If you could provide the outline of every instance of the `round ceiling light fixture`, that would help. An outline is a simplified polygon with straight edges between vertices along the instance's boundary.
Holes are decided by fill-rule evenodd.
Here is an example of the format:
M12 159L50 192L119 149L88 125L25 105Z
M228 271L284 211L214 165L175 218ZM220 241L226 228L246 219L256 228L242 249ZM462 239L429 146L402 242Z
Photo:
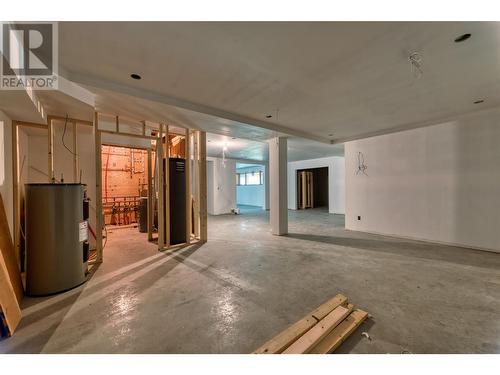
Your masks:
M479 104L484 103L484 100L482 99L480 99L475 101L474 100L473 104Z
M139 74L133 73L129 76L133 79L138 80L140 80L142 78Z
M454 39L455 44L456 43L459 43L464 41L470 38L471 36L470 32L465 34L461 35L458 37Z

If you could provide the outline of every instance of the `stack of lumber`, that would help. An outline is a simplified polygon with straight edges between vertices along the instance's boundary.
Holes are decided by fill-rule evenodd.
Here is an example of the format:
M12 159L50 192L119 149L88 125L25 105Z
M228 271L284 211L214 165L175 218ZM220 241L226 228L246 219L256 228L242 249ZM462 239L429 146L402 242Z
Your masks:
M367 312L354 308L353 304L349 304L346 296L339 294L323 304L254 351L257 354L300 354L304 353L319 354L331 353L341 345L347 338L368 316Z
M23 296L23 288L20 271L17 262L3 203L2 197L0 195L0 335L12 335L18 324L21 318L21 314L20 303Z

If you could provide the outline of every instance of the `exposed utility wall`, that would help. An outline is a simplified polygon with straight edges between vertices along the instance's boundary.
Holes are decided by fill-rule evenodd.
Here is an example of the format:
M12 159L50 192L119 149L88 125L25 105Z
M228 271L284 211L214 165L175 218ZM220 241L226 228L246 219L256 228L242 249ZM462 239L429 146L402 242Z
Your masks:
M265 208L265 202L266 196L265 187L267 182L266 180L267 176L265 174L265 168L262 164L262 166L256 166L244 167L236 169L236 173L249 173L262 171L263 175L263 185L236 185L236 190L237 204L255 206Z
M148 177L147 150L114 146L102 145L102 189L103 205L105 216L105 224L129 224L138 221L137 213L140 196L147 196Z
M19 188L21 197L24 197L24 183L48 183L48 139L47 130L19 127L19 159L20 181ZM96 226L95 177L94 138L92 126L78 125L77 129L78 141L77 145L79 164L82 174L82 183L86 184L87 193L90 199L90 225L95 232ZM59 182L63 176L65 182L79 182L79 173L75 181L73 174L73 154L65 148L62 142L62 138L64 131L64 121L54 121L54 167L55 177ZM66 146L73 152L73 125L68 123L64 137ZM90 246L95 247L95 239L90 235ZM9 201L9 208L14 205Z
M297 210L297 198L296 194L297 186L297 170L316 168L328 167L328 191L329 213L336 214L345 214L345 161L344 157L329 157L325 158L322 158L307 160L288 162L288 209Z
M496 109L460 117L457 121L345 143L347 204L346 209L346 228L350 229L440 242L500 251L500 110ZM366 175L358 170L359 151L364 159Z
M210 157L207 160L207 208L208 214L215 215L230 213L232 209L236 208L236 162L230 159L226 159L224 164L223 159Z

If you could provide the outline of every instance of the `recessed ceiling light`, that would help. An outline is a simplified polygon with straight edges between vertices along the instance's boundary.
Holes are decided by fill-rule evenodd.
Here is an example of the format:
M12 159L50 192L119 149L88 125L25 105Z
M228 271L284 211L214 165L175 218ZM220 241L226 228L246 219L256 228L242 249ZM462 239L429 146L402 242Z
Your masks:
M484 102L484 100L482 99L478 100L477 100L472 103L474 104L479 104Z
M269 115L264 116L269 119L270 118L272 118L272 115L268 114Z
M470 32L465 34L461 35L453 40L457 43L462 42L470 38L471 36Z
M133 73L133 74L130 75L130 77L136 80L140 80L142 77L138 74Z

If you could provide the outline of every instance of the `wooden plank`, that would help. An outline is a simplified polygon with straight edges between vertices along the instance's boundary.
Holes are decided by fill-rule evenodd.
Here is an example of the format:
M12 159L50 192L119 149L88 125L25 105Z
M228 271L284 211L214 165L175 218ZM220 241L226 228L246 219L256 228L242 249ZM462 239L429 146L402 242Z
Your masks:
M73 171L74 183L78 183L82 181L79 181L79 170L78 149L77 128L77 123L73 121Z
M164 192L164 208L165 212L164 217L164 229L165 227L164 239L165 247L168 248L171 246L171 238L170 223L171 219L170 214L170 170L169 160L170 156L170 145L169 141L170 125L164 125L164 131L165 145L162 149L162 156L165 160L165 165L163 185L165 187ZM163 166L163 163L160 165Z
M164 215L165 213L165 184L163 162L163 133L164 125L160 124L157 141L156 142L156 154L158 170L158 249L162 251L165 247L165 230L166 228ZM167 248L169 243L167 234L167 242L166 240ZM168 159L166 164L168 169ZM167 132L168 135L168 129Z
M253 352L257 354L275 354L283 352L287 348L306 332L318 323L323 318L334 309L347 303L347 298L339 293L333 298L323 304L297 322L293 324Z
M194 217L194 234L195 238L200 239L199 220L199 206L200 184L200 170L199 165L200 167L199 154L199 131L195 131L193 135L194 161L194 169L193 173L194 177L194 204L193 202L194 208L193 207Z
M53 147L54 139L54 130L53 126L52 117L48 117L48 122L47 126L48 132L48 173L49 183L53 182L55 177L54 172L54 145Z
M12 162L13 184L13 208L14 218L13 225L14 249L15 255L19 269L21 269L20 254L20 248L21 237L20 233L21 225L20 213L21 209L20 201L19 186L19 165L18 161L19 157L19 129L17 121L12 121L12 149L13 153Z
M313 348L311 349L309 353L314 354L325 354L334 352L361 324L362 322L366 320L368 313L362 310L355 310L341 323L325 337Z
M91 126L92 126L95 124L91 121L83 120L70 117L67 118L62 116L49 115L48 118L50 117L51 119L56 120L72 122L76 122L79 124Z
M148 241L153 241L153 231L154 215L153 211L154 207L153 203L152 182L152 151L150 146L147 150L147 158L148 190L147 213L147 223Z
M102 235L103 225L103 218L102 195L102 160L101 137L101 132L99 129L99 115L96 111L94 114L94 130L95 152L96 180L96 249L97 253L96 262L103 262L103 239Z
M306 353L312 349L316 345L336 327L352 312L353 305L349 304L347 307L339 306L336 308L298 339L283 352L283 354L299 354Z
M200 160L200 196L199 200L200 212L200 239L202 242L206 242L208 237L207 226L207 185L206 162L206 132L200 130L199 134Z
M10 233L5 209L2 196L0 194L0 255L3 257L8 275L9 282L10 282L15 293L16 298L19 304L23 298L24 292L20 270L17 260L14 247Z
M189 244L191 240L191 235L192 231L191 224L191 201L192 203L191 178L190 172L191 162L190 150L191 142L191 134L189 129L185 129L185 166L186 200L185 204L186 216L186 224L185 222L186 230L186 243Z
M0 252L0 316L3 316L3 320L5 320L10 335L12 335L21 320L21 311L16 295L9 278L9 274L6 265L2 252Z

